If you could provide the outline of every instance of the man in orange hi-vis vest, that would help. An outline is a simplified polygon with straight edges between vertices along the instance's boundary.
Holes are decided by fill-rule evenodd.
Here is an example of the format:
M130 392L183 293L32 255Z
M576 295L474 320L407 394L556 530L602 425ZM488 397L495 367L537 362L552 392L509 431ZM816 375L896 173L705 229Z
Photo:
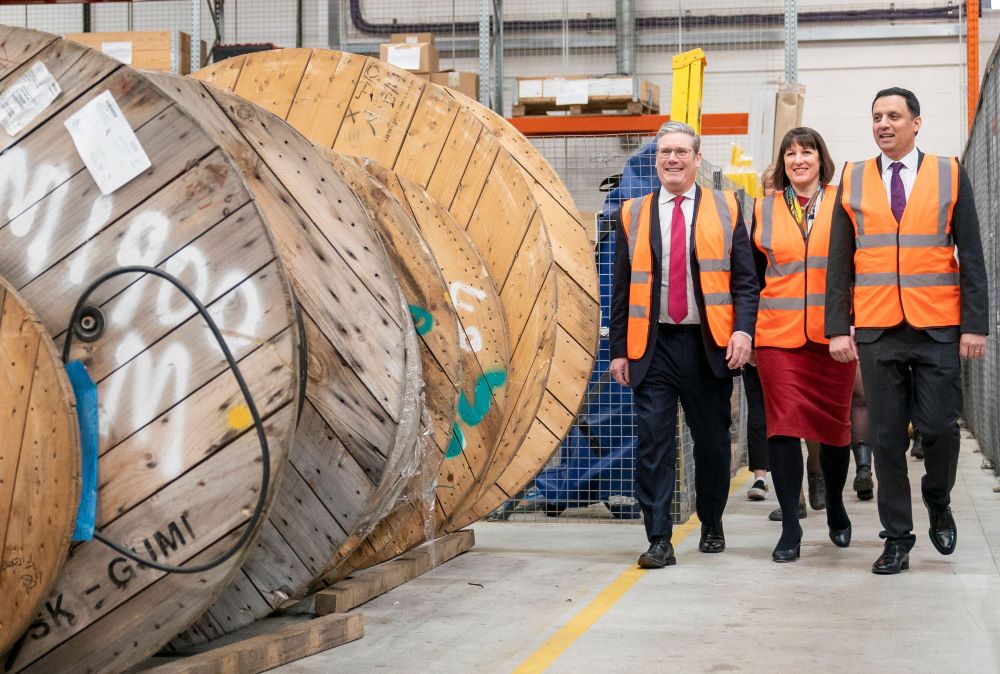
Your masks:
M950 505L950 492L956 477L960 438L958 424L962 406L960 358L983 358L988 327L988 286L975 204L970 181L956 158L933 156L916 149L915 142L921 123L919 103L914 93L898 87L879 91L872 105L873 135L882 153L869 161L845 164L832 225L827 277L825 329L832 357L842 362L859 359L869 409L878 488L877 501L886 545L871 569L877 575L895 574L909 567L909 553L915 542L906 458L908 424L912 421L922 432L926 471L921 484L922 498L928 512L930 541L942 555L953 553L958 536Z
M730 436L732 379L750 356L760 290L744 221L734 193L700 188L695 182L701 160L699 135L687 124L667 121L657 133L656 171L662 187L643 197L626 201L616 216L615 266L609 326L610 370L618 384L633 387L638 429L635 464L636 494L642 511L649 547L637 562L643 568L658 568L674 564L670 509L675 484L677 407L680 401L694 441L696 508L702 526L699 550L715 554L725 550L722 517L728 494L731 448Z

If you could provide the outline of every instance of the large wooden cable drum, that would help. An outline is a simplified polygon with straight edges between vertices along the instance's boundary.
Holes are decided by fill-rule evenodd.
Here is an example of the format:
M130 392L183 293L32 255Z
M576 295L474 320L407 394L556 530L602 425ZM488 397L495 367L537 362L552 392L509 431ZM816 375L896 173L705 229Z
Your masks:
M308 376L303 407L282 483L277 488L274 506L241 570L196 624L171 644L179 649L225 634L273 611L305 591L344 547L351 551L391 507L423 460L421 438L421 356L408 304L424 306L441 325L433 340L434 369L457 367L457 329L453 311L443 295L445 286L423 270L402 282L410 297L405 297L377 231L391 215L391 197L379 187L350 161L338 168L285 122L233 95L192 80L163 75L149 75L178 105L200 120L206 131L234 156L249 189L263 212L300 306L306 335ZM432 408L449 420L457 396L450 374L436 377ZM399 228L409 219L397 204ZM361 179L372 191L367 193L351 180Z
M421 187L366 159L361 164L405 206L440 265L461 325L462 395L451 433L451 438L432 493L397 509L386 518L343 565L340 572L324 579L328 582L347 572L384 561L434 537L447 517L471 490L500 434L500 418L505 402L505 386L495 386L505 379L509 364L509 354L505 321L496 319L503 314L498 292L476 247L447 211ZM491 416L476 406L478 391L483 392L491 383L498 413Z
M0 279L0 402L4 411L0 418L0 438L4 438L0 456L0 597L6 598L0 605L0 656L6 653L28 626L49 594L70 547L81 489L81 454L74 396L55 346L35 314L4 279Z
M0 130L0 271L38 315L47 332L61 345L77 299L97 276L116 268L135 265L154 267L179 279L207 309L237 362L262 421L270 453L268 499L284 465L300 401L299 325L291 292L261 212L231 158L194 119L142 75L97 52L44 33L0 27L0 97L16 86L34 94L43 90L18 84L43 67L58 84L57 95L12 136ZM215 561L240 541L262 494L263 451L248 403L208 326L191 302L167 282L150 274L117 275L96 288L87 301L103 319L103 330L73 342L70 357L81 361L96 384L100 418L96 530L148 561L186 567ZM202 613L244 559L246 545L220 564L194 574L169 573L132 561L97 539L77 544L23 640L13 648L7 662L8 671L119 671L147 657ZM127 128L148 158L150 166L104 195L95 180L104 171L86 166L64 122L79 114L100 114L100 124Z
M571 424L585 390L596 352L598 313L596 274L584 231L566 197L541 188L552 175L539 182L527 176L525 167L504 147L506 128L484 122L484 114L473 101L458 100L444 89L374 59L334 51L297 49L266 52L230 59L192 75L228 89L277 113L315 142L347 154L366 157L424 188L445 207L480 249L498 288L509 333L511 354L501 435L469 498L450 515L449 529L476 519L517 492L552 453ZM519 458L507 472L516 453Z

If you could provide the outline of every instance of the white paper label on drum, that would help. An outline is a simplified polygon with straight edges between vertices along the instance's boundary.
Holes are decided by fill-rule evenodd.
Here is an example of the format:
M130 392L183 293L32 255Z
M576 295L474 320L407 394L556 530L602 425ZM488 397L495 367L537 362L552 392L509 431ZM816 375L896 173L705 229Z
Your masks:
M589 90L588 81L584 79L579 80L564 80L555 101L557 105L587 104Z
M0 123L9 136L15 136L43 112L58 96L61 92L60 86L42 62L37 62L21 77L17 80L0 95Z
M101 51L106 55L130 66L133 61L133 46L131 41L115 41L111 42L101 42Z
M84 163L104 195L110 194L139 175L151 166L151 162L109 90L105 91L66 120L65 124Z

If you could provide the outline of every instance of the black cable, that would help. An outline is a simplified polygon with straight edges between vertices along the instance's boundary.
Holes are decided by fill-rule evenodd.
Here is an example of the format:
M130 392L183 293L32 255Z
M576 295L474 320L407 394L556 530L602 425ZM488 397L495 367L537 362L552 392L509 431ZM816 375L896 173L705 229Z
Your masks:
M62 352L63 363L68 363L75 326L86 301L95 289L112 278L129 273L144 273L154 275L171 283L188 299L205 321L218 343L247 404L258 435L262 459L262 472L261 485L255 509L240 539L227 551L212 561L202 564L184 567L162 564L146 559L116 543L95 530L94 538L126 557L144 566L169 573L200 573L219 566L234 555L248 543L262 515L266 501L270 476L270 457L268 445L259 413L237 363L218 327L204 306L188 287L171 274L155 268L143 266L127 266L105 273L86 287L77 302L71 317Z

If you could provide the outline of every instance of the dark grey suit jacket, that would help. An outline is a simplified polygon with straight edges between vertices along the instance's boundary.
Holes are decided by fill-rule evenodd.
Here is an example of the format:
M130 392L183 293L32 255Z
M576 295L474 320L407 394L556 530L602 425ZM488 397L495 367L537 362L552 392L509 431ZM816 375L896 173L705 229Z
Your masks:
M958 196L951 223L953 240L958 253L959 268L961 325L957 327L932 328L925 331L938 342L953 342L958 340L961 333L989 334L988 279L984 260L977 213L971 183L964 168L960 165ZM854 256L856 245L854 227L841 201L843 184L841 183L833 216L828 262L825 308L825 335L831 337L849 334L852 321L853 282L855 273ZM885 329L858 328L854 339L859 343L870 343L879 338ZM925 153L919 152L918 169ZM880 156L878 162L879 173L882 169Z
M740 212L734 233L731 256L730 287L734 310L734 331L742 331L753 337L755 329L759 296L759 287L747 232ZM616 223L615 262L610 312L609 341L611 359L627 356L628 294L631 276L627 235L619 210L615 216ZM653 207L650 231L653 268L650 320L650 333L645 354L640 360L630 360L630 382L633 389L639 385L649 368L656 343L660 305L662 245L659 220L659 208ZM725 358L725 349L716 346L710 334L706 320L700 324L706 354L712 375L722 378L738 375L740 370L728 370ZM706 315L695 247L695 227L691 226L690 261L695 298L702 318ZM703 190L698 185L694 205L694 221L696 225Z

